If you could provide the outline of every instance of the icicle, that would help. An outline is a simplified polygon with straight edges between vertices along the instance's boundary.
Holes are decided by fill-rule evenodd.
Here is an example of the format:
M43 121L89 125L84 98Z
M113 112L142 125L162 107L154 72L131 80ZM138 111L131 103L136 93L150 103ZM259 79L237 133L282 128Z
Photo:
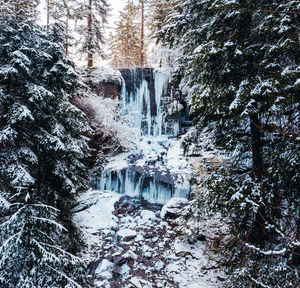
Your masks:
M144 72L133 68L130 72L130 80L133 83L126 83L122 80L121 101L123 114L128 116L130 126L139 129L141 136L152 143L159 143L154 139L160 137L165 134L169 133L173 136L179 135L179 121L174 121L172 126L164 121L165 115L162 107L163 97L167 93L170 76L169 74L151 70L150 81L145 79ZM152 203L157 203L164 204L173 197L187 197L189 192L189 183L178 184L162 182L158 177L147 174L144 175L129 165L127 167L108 169L103 171L100 178L96 183L97 189L104 190L110 190L130 196L141 196L146 200ZM155 150L157 146L151 146L152 150L156 156L161 155ZM154 87L152 85L152 76L154 80ZM152 86L155 94L153 94L153 90L149 91ZM156 111L153 103L155 100ZM127 90L128 85L131 88Z

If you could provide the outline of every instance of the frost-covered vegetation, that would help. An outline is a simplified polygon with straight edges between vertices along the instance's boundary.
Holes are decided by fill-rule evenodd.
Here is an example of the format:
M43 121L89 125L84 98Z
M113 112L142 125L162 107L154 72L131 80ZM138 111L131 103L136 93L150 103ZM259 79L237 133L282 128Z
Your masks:
M0 286L5 288L34 287L79 287L85 280L85 263L70 253L76 253L80 242L80 237L72 219L71 209L76 203L75 196L88 188L88 172L85 165L85 159L89 153L86 139L80 135L90 131L85 115L68 101L75 94L80 83L71 63L65 56L57 31L53 28L47 32L34 23L36 2L12 1L0 1L0 151Z
M146 287L188 287L202 283L216 287L291 288L300 286L300 165L300 106L300 76L299 0L129 0L119 15L114 34L110 36L109 51L103 50L105 24L109 13L109 0L89 0L47 1L47 27L37 25L39 0L0 0L0 288L93 287L107 285ZM163 69L153 72L152 68L127 69L93 68L94 60L107 54L113 67L142 67L149 64ZM86 57L88 69L77 69L69 58L76 50ZM101 193L89 190L94 175L101 175L100 183ZM174 196L188 197L192 185L191 199L172 199L162 210L158 203L164 203ZM206 242L214 253L213 265L209 265ZM89 268L79 256L91 256ZM137 198L123 197L111 191L121 192ZM90 279L89 272L96 278Z
M299 1L217 1L186 0L178 3L162 30L157 34L167 44L183 47L183 57L179 60L181 64L178 73L182 75L191 97L191 112L198 127L214 126L215 144L227 152L228 162L202 181L198 193L199 201L208 208L222 212L232 220L232 232L236 237L228 245L225 258L231 259L229 267L232 274L232 286L237 287L295 287L299 285L299 179L299 156L299 76L300 70L299 55Z
M96 135L100 136L101 142L101 151L106 152L113 155L131 147L133 142L136 135L136 130L129 128L126 117L121 114L119 101L114 99L108 98L104 98L103 96L90 94L88 97L79 100L80 102L80 106L85 112L89 117L90 125L94 128Z

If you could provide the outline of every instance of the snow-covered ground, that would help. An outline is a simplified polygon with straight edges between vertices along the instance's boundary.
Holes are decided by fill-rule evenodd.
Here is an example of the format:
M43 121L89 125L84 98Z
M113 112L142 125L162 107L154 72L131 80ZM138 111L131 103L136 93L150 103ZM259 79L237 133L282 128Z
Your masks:
M84 234L88 245L83 258L89 261L94 281L94 287L114 287L131 288L160 287L168 288L175 287L204 288L222 287L222 281L225 277L214 261L210 260L206 250L206 242L200 241L189 243L185 237L176 234L172 220L161 218L160 214L162 206L156 204L142 203L138 198L123 197L119 194L107 191L88 191L81 199L81 206L76 214L75 220Z

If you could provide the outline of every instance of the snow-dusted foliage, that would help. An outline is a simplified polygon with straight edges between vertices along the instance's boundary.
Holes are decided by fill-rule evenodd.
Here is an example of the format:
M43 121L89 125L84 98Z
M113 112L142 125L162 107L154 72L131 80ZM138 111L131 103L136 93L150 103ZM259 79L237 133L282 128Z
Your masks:
M219 169L203 182L203 196L210 208L219 210L233 218L233 226L237 244L229 249L233 254L232 268L236 269L232 280L236 288L251 285L255 287L296 287L299 283L299 220L299 164L300 159L299 144L299 75L300 71L299 36L298 30L299 22L299 1L263 1L185 0L178 3L171 18L159 34L165 42L183 47L183 56L180 60L181 66L179 70L184 78L185 86L190 86L191 108L195 121L204 126L215 125L216 144L226 149L230 161L224 168Z
M19 199L26 202L17 202L12 199L10 210L13 214L5 216L0 226L1 230L0 239L0 265L1 269L0 276L0 281L1 287L9 288L24 287L54 287L52 288L61 287L67 284L71 287L82 287L70 275L69 268L72 272L77 265L77 273L84 274L80 267L84 265L80 259L65 251L57 244L57 237L65 228L57 222L57 216L58 210L50 206L43 204L33 204L36 196L32 193L26 194L25 199Z
M135 67L140 65L140 49L141 41L139 33L140 27L139 20L136 19L139 13L137 3L134 1L128 1L125 6L123 10L119 12L119 16L113 33L110 34L109 48L110 52L110 65L115 68L126 67Z
M57 42L57 31L51 29L48 33L31 21L30 15L35 15L32 5L33 1L4 1L8 8L5 15L0 14L0 286L6 288L45 287L80 287L78 283L84 274L81 261L62 248L74 249L78 240L71 216L71 209L75 202L75 195L87 187L87 170L84 164L88 149L86 140L80 134L91 132L83 113L69 102L79 84L76 74L69 60L65 58L61 43ZM18 18L19 5L23 9ZM3 2L0 1L1 12Z
M110 151L110 153L114 154L128 148L132 147L135 136L137 136L137 133L135 129L129 127L126 117L121 115L120 104L118 100L109 98L105 98L100 95L91 95L87 97L79 100L80 101L79 105L89 116L91 128L92 126L95 130L95 134L100 136L102 139L101 151Z
M107 21L107 15L109 11L109 4L107 0L90 0L88 1L77 1L75 19L76 17L76 31L79 36L78 46L80 52L87 55L88 67L93 67L93 57L97 55L101 57L105 56L102 46L104 42L104 28Z

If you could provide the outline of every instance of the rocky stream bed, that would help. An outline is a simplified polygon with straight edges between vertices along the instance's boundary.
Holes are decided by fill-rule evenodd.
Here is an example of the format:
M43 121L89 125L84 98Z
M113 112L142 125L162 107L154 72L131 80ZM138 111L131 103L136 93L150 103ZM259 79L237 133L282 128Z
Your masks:
M205 236L197 241L189 242L185 236L179 235L176 231L176 224L172 219L178 214L181 208L187 204L187 200L183 198L174 198L164 206L157 204L151 204L137 197L134 198L111 192L90 191L83 196L81 210L76 214L76 219L85 235L88 245L84 257L89 263L90 273L93 279L94 287L113 288L148 288L153 287L171 288L175 287L204 288L221 287L226 277L215 261L211 259L206 249L208 243Z

